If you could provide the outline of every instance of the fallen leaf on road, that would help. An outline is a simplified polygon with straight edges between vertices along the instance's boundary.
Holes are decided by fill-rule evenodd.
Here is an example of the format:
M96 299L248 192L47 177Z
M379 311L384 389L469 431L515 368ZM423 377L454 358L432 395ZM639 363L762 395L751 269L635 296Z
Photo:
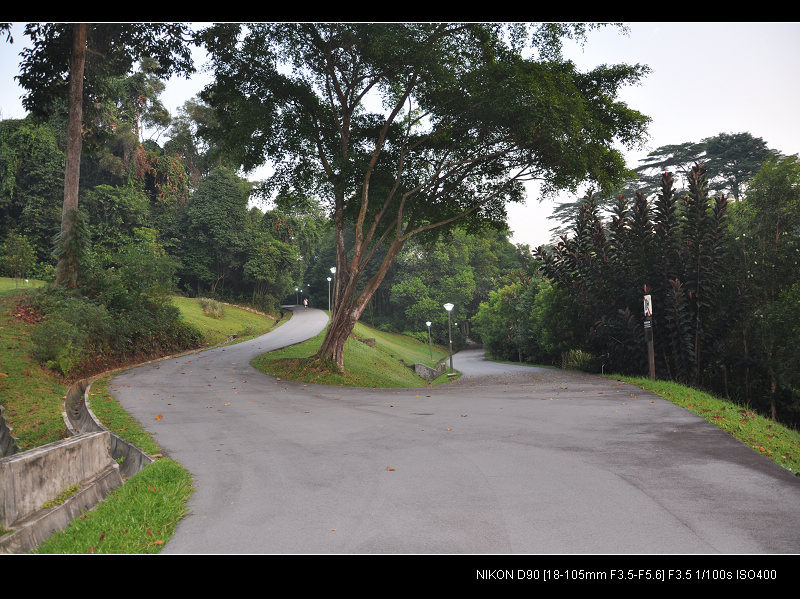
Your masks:
M162 414L158 414L155 418L156 421L157 419L157 421L162 419L163 417L163 415Z
M387 466L386 469L388 471L395 471L395 468L393 468L389 466Z

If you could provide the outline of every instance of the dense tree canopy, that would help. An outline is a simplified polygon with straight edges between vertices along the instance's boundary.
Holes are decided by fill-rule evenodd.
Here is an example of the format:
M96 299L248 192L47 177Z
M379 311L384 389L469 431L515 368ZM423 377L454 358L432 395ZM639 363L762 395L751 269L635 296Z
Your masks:
M562 35L580 33L584 26L545 24L530 27L495 24L318 24L262 23L243 26L228 24L210 27L203 36L214 63L215 81L203 91L202 98L217 111L219 138L247 169L271 159L275 167L274 185L313 192L325 201L335 226L337 270L333 321L319 355L342 369L343 343L408 239L460 220L504 222L506 202L522 199L522 181L540 179L548 190L574 187L588 179L607 186L619 180L626 169L614 142L638 143L648 119L616 99L620 86L637 82L648 70L641 66L603 66L584 74L558 55ZM362 287L359 281L378 246L386 247L382 264ZM345 248L345 226L353 227L352 246ZM528 39L533 39L533 58L522 55Z
M107 23L89 24L29 23L24 29L32 44L23 50L18 81L26 91L22 105L35 115L51 115L54 110L68 108L68 118L64 194L58 247L57 284L75 289L80 268L75 250L78 221L78 204L81 155L85 133L101 130L107 119L106 114L113 87L120 77L130 73L136 61L144 61L148 72L157 77L164 77L174 72L191 72L193 68L187 37L188 24ZM128 80L140 93L149 84L152 88L153 78L142 77L139 81ZM137 130L145 109L144 105L138 104L134 119ZM148 117L155 118L152 109Z

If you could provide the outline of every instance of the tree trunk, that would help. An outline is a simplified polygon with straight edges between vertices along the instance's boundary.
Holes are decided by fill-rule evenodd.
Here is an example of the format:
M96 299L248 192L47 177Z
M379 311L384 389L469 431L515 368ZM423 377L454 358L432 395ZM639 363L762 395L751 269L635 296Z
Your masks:
M83 83L87 33L88 24L78 23L73 26L73 46L70 61L69 90L69 108L63 203L59 254L56 273L56 285L60 287L77 288L78 264L74 240L78 206L78 199L81 155L82 151L82 115Z
M358 280L366 265L359 263L359 252L354 252L354 258L349 264L340 258L345 254L338 252L336 280L334 287L334 295L331 322L323 342L314 359L323 362L331 362L340 373L344 371L344 347L357 322L388 272L393 262L405 243L405 239L399 238L393 242L376 273L367 283L363 291L356 298Z

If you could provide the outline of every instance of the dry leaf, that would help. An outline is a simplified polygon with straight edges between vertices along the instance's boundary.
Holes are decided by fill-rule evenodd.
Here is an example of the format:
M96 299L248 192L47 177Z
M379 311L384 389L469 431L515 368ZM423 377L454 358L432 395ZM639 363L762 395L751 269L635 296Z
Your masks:
M395 471L395 469L389 466L387 466L386 469L388 471Z
M162 540L157 540L152 543L154 545L164 545L164 541Z
M156 421L157 419L157 421L162 419L163 417L163 415L162 414L158 414L155 418Z

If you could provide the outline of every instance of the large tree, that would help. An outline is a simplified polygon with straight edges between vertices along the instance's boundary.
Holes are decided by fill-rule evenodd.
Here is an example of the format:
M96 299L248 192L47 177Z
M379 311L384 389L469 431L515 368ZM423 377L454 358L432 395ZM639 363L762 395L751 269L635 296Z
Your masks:
M103 108L108 95L108 87L115 78L130 72L136 62L148 58L149 73L157 77L165 77L175 72L189 73L193 70L189 46L189 30L186 24L109 23L93 24L30 23L26 25L25 32L32 44L23 50L18 81L27 92L23 99L23 107L36 114L49 114L59 106L68 105L67 145L59 255L56 279L58 286L75 288L77 284L78 266L74 249L74 234L78 212L78 198L81 154L85 135L103 122Z
M584 24L546 23L541 25L468 23L367 24L261 23L215 25L203 32L217 78L200 96L217 111L219 129L231 140L241 165L248 170L270 159L275 167L274 184L312 192L327 201L335 228L337 265L332 321L317 357L342 369L344 343L401 249L412 236L428 234L459 221L504 223L506 202L523 200L523 181L542 180L545 190L572 189L588 179L606 187L621 180L626 166L614 143L638 144L649 119L618 100L620 86L637 82L648 70L641 65L605 65L583 74L559 54L563 37L582 36L589 27ZM385 252L379 267L362 286L359 281L378 246ZM345 247L345 228L352 229L352 247Z

